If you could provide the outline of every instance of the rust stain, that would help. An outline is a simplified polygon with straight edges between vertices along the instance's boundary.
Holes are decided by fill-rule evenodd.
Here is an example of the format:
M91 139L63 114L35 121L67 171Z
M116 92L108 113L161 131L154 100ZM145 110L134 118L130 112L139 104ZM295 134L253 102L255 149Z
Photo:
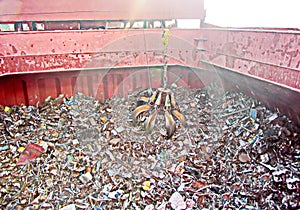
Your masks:
M15 46L13 45L11 46L13 54L17 54L18 51L17 50Z

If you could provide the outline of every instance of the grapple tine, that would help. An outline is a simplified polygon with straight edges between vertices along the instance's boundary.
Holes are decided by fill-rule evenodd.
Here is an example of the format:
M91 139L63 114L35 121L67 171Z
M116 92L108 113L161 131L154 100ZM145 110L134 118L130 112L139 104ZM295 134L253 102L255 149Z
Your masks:
M156 98L158 93L158 91L155 91L151 97L150 99L150 103L153 104L154 104Z
M183 126L186 126L186 121L184 115L179 112L178 110L174 109L173 111L172 109L172 114L180 121Z
M138 100L143 102L145 103L148 103L150 99L147 97L143 96Z
M165 103L165 108L167 109L171 107L170 97L168 93L166 96Z
M175 98L173 93L171 93L171 98L170 96L171 100L171 106L174 107L176 106Z
M143 96L140 98L139 99L137 102L137 107L138 107L145 104L149 103L149 101L150 99L144 96Z
M174 133L176 128L176 123L174 119L168 110L165 110L166 127L167 132L167 136L168 140Z
M154 127L157 116L158 110L155 110L155 111L151 113L149 117L147 119L145 123L145 130L148 132L150 132L153 128Z
M157 106L160 106L161 104L161 98L162 94L160 91L155 102L156 107Z
M136 121L138 116L142 113L149 110L151 107L151 105L147 104L139 106L133 111L132 118L134 121L134 122Z

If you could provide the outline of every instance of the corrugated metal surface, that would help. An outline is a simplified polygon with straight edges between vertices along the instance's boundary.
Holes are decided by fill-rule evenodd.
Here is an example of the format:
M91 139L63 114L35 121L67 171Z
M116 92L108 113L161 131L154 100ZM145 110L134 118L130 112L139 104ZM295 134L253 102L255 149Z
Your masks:
M0 77L0 104L12 105L24 103L34 105L42 101L49 96L56 97L63 92L67 96L72 96L74 93L79 92L92 96L102 101L115 95L126 96L129 92L138 89L136 88L146 89L150 87L157 88L162 86L161 81L162 66L158 66L150 68L150 76L148 73L148 69L145 65L144 67L128 68L116 68L85 70L80 71L75 70L60 72L50 72L19 75L7 75ZM198 74L190 68L187 68L183 66L171 66L168 72L169 80L172 84L181 74L182 76L177 85L181 86L202 87L204 86ZM148 83L150 77L151 84ZM207 76L206 82L209 82Z

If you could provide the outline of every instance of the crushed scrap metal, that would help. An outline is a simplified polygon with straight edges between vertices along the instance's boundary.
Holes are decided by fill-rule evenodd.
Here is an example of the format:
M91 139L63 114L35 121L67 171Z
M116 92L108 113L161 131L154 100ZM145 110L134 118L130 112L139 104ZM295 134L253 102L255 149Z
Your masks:
M159 118L151 134L146 133L143 127L134 127L130 115L135 107L136 99L142 92L133 92L127 98L114 97L103 103L83 94L77 94L67 99L62 95L55 99L49 97L39 107L27 106L0 107L0 133L1 137L0 148L0 178L1 182L0 197L1 208L14 209L175 209L196 209L235 208L250 209L300 209L300 139L300 129L282 114L268 109L259 102L239 92L229 92L212 85L202 89L188 89L179 86L174 90L182 112L186 117L187 126L182 128L178 122L177 130L171 139L165 139L166 130L161 124L165 121Z

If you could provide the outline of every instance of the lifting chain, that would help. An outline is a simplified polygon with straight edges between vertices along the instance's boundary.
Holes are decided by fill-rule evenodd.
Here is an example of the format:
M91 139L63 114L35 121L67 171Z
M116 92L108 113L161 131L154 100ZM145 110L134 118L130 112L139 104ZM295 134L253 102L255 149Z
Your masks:
M163 69L163 87L166 88L167 86L167 62L166 57L167 49L170 39L170 33L169 29L165 29L167 28L163 29L162 38L162 42L164 47L163 52L163 60L164 64Z

